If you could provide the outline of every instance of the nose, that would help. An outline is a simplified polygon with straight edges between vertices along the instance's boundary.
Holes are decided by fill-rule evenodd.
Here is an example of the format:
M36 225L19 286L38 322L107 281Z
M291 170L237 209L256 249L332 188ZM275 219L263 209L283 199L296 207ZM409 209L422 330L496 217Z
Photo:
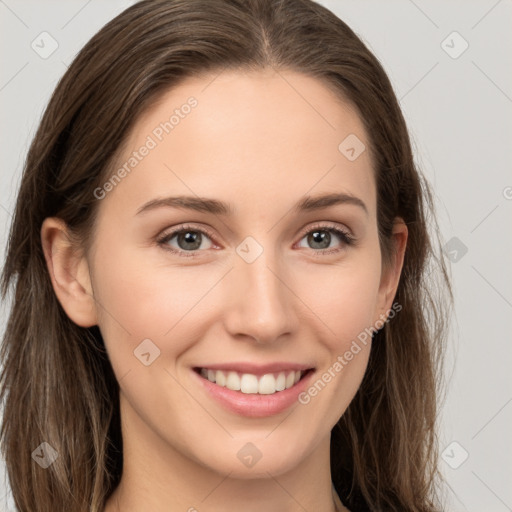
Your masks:
M294 311L294 297L289 280L289 276L271 255L271 250L264 250L256 260L249 263L237 255L235 261L234 266L225 284L227 293L229 297L225 303L227 307L223 313L225 327L231 336L238 339L251 339L261 344L268 344L292 333L293 327L298 325L296 315Z

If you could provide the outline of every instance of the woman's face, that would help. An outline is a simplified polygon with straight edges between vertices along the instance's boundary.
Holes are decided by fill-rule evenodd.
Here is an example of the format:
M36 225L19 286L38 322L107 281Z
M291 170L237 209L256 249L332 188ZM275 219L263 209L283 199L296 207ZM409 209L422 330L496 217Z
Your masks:
M97 191L99 214L87 262L94 299L94 313L120 386L123 434L137 440L137 450L159 457L180 457L240 478L282 473L295 467L328 442L331 430L353 398L365 373L370 349L369 328L380 325L392 303L399 271L383 273L376 221L376 191L366 134L356 112L315 79L291 72L223 72L219 75L190 79L175 87L139 119L113 171L118 176ZM318 200L325 195L339 200Z

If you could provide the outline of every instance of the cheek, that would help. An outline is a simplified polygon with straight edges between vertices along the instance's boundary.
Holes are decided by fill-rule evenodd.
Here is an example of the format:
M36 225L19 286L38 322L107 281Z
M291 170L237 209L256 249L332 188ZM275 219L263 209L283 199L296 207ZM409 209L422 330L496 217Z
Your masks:
M97 252L94 276L95 284L95 297L99 306L99 324L106 343L112 346L114 342L123 341L125 347L130 349L129 354L145 339L150 338L161 350L172 351L175 355L186 349L187 339L194 339L194 329L201 327L198 318L204 316L202 309L206 302L201 300L215 285L224 272L223 268L213 272L211 267L179 267L175 265L166 265L160 254L157 262L153 250L117 250L113 244ZM183 336L184 328L187 335Z
M297 287L298 294L323 324L322 332L326 332L325 339L331 350L340 351L361 333L372 325L377 308L380 279L380 260L369 252L365 253L361 252L357 257L339 264L330 266L314 266L298 280Z
M303 279L301 286L304 290L309 289L310 293L303 298L318 318L317 325L323 334L320 338L324 352L322 359L322 365L316 379L299 399L300 403L314 408L316 414L321 415L330 429L335 424L346 410L356 393L363 379L367 366L371 348L371 329L376 309L380 276L380 263L378 259L360 254L360 258L354 263L316 270ZM312 419L312 429L318 428ZM315 288L311 288L312 283L318 284Z

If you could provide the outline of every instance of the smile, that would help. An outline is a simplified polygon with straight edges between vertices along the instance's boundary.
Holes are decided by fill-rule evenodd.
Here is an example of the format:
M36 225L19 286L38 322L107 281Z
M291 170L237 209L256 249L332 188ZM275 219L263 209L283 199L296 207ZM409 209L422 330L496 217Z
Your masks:
M251 363L235 363L228 366L214 365L211 369L204 365L191 368L194 379L206 395L222 408L235 414L252 418L261 418L281 413L293 405L298 403L298 397L309 385L315 374L315 369L308 365L277 363L259 366Z
M224 387L233 391L240 391L246 394L252 394L269 395L289 389L297 383L304 375L307 371L295 370L291 370L274 373L269 373L259 376L249 373L242 373L234 371L222 370L216 370L205 368L198 368L199 372L202 377L219 386Z

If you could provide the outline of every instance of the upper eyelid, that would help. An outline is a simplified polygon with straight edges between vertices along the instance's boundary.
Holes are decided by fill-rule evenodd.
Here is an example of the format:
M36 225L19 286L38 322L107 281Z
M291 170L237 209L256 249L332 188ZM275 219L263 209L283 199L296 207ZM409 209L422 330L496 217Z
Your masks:
M353 236L352 230L345 226L331 222L327 221L320 221L306 227L299 232L303 235L315 229L324 229L328 230L330 229L343 231L348 235Z

